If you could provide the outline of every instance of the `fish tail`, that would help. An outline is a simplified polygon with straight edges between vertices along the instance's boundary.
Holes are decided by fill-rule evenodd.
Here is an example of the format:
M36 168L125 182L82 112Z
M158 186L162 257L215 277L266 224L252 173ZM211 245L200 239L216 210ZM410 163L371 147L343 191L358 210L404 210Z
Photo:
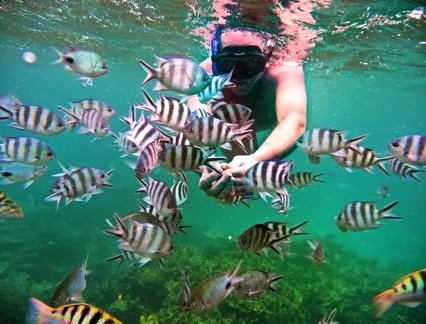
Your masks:
M395 201L391 203L383 208L379 211L379 216L380 218L391 219L402 219L401 217L393 215L389 215L385 214L387 213L391 210L400 202L397 201Z
M421 181L416 175L416 173L425 172L426 172L426 170L414 169L410 169L408 172L408 176L409 176L415 180L416 181L420 183Z
M368 136L368 134L365 134L351 139L348 139L346 142L346 146L352 148L359 153L360 153L357 145L358 145L359 141L360 142Z
M118 214L115 213L114 216L116 220L117 224L117 228L114 228L107 230L104 231L105 234L109 234L124 239L127 234L127 230L123 223L118 215Z
M106 261L112 261L119 260L118 266L118 270L123 262L124 262L125 258L123 255L124 254L119 254L117 255L116 255L106 259Z
M80 118L76 115L64 107L60 106L57 107L60 109L64 114L65 112L66 117L71 118L71 120L67 122L67 126L70 125L70 126L74 126L79 122Z
M58 211L59 205L63 197L61 192L56 192L50 195L45 198L45 201L56 201L57 203L57 209Z
M290 229L289 231L290 235L308 235L308 233L298 231L309 221L305 221L291 228Z
M385 162L389 160L393 159L393 156L386 156L388 157L379 158L373 163L388 176L389 175L384 165L384 161Z
M324 183L324 181L318 178L323 175L325 174L323 173L318 174L313 176L313 181L321 182Z
M374 297L372 300L373 305L376 306L375 317L379 316L389 309L393 304L394 303L393 298L393 289L389 289L385 291Z
M38 323L50 323L49 319L52 319L51 312L53 308L45 304L41 301L35 298L30 298L29 304L30 302L30 304L25 323L27 324Z
M150 96L145 89L143 89L143 93L146 100L147 101L149 106L151 107L155 107L156 105L152 98Z
M2 106L0 106L0 110L6 113L9 116L4 116L0 117L0 120L11 119L12 117L12 112L8 109Z
M147 73L147 75L144 81L142 82L141 87L142 87L148 82L153 79L156 79L157 77L157 73L156 69L155 69L146 63L144 60L140 59L139 61L141 65Z
M243 281L244 280L243 277L238 277L237 274L240 268L242 261L242 259L241 259L236 267L233 271L230 276L230 281L232 286L234 286Z
M136 177L141 185L141 187L136 190L136 193L140 193L147 192L148 185L142 178L137 175L136 176Z
M276 245L282 241L287 240L290 236L291 235L286 235L279 238L275 239L270 242L268 246L278 255L282 255L281 254Z
M58 59L50 63L52 65L54 65L64 63L64 54L60 51L54 47L51 47L54 52L58 55Z
M272 291L276 292L275 284L285 276L282 275L275 275L269 279L268 280L268 289L272 290Z

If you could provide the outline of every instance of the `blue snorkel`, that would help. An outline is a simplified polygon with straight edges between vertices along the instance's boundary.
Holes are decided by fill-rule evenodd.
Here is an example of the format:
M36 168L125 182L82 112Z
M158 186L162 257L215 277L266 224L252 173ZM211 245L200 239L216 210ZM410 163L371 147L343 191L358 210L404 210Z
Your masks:
M216 58L221 48L221 43L220 38L223 26L218 24L217 24L215 28L215 30L213 38L211 42L211 51L212 69L213 75L218 75L220 74L217 68L216 62Z

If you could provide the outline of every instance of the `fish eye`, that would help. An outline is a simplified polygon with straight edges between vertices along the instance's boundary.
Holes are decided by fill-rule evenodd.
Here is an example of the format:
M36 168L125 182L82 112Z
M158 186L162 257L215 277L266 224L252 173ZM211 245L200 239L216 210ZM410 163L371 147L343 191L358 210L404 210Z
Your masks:
M188 128L188 133L193 133L194 131L194 129L192 128Z
M246 238L242 238L241 241L241 243L245 244L247 242Z
M296 141L299 143L303 143L303 138L300 138Z
M40 159L40 156L35 156L35 159L38 160ZM47 155L50 156L49 153L51 152L48 152Z
M397 142L391 142L391 145L396 148L397 147L399 147L399 143Z
M47 152L46 156L47 155L48 156L52 156L53 154L53 152ZM40 157L37 156L36 159L38 160Z
M59 122L55 125L58 127L64 127L64 124L60 122Z
M112 109L110 108L107 109L108 112L112 112Z
M240 290L241 289L241 285L239 284L235 286L234 285L235 290Z
M103 172L100 176L102 179L105 178L105 174Z
M9 211L9 212L14 213L15 211L15 209L14 208L10 208Z
M197 303L193 302L188 306L191 308L195 308L196 304Z
M107 67L104 63L102 66L102 69L106 70L107 68Z
M169 251L173 251L174 247L173 249L173 246L170 246L169 249Z
M62 298L61 294L60 296L59 294L55 299L56 301L60 301Z

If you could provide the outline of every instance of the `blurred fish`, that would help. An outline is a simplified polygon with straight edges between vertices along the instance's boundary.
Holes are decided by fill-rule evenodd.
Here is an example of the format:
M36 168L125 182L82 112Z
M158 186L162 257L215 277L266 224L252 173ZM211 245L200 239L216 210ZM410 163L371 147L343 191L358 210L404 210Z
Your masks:
M308 130L298 139L297 144L305 153L307 153L311 160L315 163L319 163L318 155L332 153L346 147L351 147L357 151L357 144L365 138L367 134L348 140L343 137L344 131L339 130L335 130L320 128L315 128L317 129Z
M249 128L253 125L253 120L247 122L243 125L228 124L214 117L203 117L205 118L196 119L187 124L182 131L191 143L197 146L209 146L220 147L228 150L232 149L230 142L234 142L245 152L246 150L242 141L246 138L252 138L252 130Z
M0 219L8 219L15 218L22 219L24 215L22 208L17 204L2 191L0 189Z
M301 188L307 186L311 184L315 181L320 182L325 182L322 180L318 178L324 174L324 173L314 175L313 173L309 172L298 172L290 174L289 179L294 188Z
M235 85L230 81L232 76L232 70L230 73L221 75L212 76L209 85L203 90L197 94L198 98L201 103L205 104L211 100L223 100L223 95L222 90L226 87L231 87Z
M171 191L175 197L178 208L179 207L183 206L183 205L186 201L188 197L188 184L186 176L184 172L183 171L179 174L182 176L182 181L180 181L172 185L171 190L170 188Z
M276 238L287 236L287 241L289 241L293 235L308 235L308 233L302 232L300 230L303 226L307 224L308 221L305 221L293 227L288 227L288 223L271 221L269 222L264 223L264 225L275 232L273 237Z
M190 120L191 112L187 105L176 98L160 95L159 99L155 103L153 100L145 90L143 90L144 96L148 104L141 104L134 107L141 109L146 110L156 115L156 116L149 119L154 122L158 122L168 127L173 130L180 132Z
M76 115L80 117L81 117L84 111L85 110L90 109L94 109L98 111L102 114L104 118L108 120L109 119L114 115L116 111L115 110L112 106L105 102L97 99L83 99L78 101L72 102L70 103L71 107L71 112Z
M117 223L117 228L112 228L103 232L107 234L119 237L123 241L119 244L119 248L125 251L134 252L145 258L155 258L159 259L172 253L174 249L170 236L158 226L148 223L141 223L134 221L132 221L129 229L126 228L118 215L114 215Z
M72 270L65 278L60 284L56 290L51 298L51 304L53 307L57 307L73 303L80 302L84 302L84 299L82 295L86 287L86 280L88 272L87 267L88 253L86 258L82 265Z
M426 136L414 135L407 135L395 139L388 144L388 147L392 155L400 161L405 163L426 166Z
M28 187L38 178L44 175L48 169L48 165L31 165L18 162L0 162L0 185L6 185L19 182L26 182L23 186L24 189Z
M372 300L373 305L377 307L375 317L379 316L389 309L393 304L398 303L410 307L417 307L422 301L426 300L426 268L424 268L404 276L395 283L392 288L385 291L374 297Z
M288 239L289 235L285 235L281 237L276 238L277 231L270 229L266 225L262 224L256 224L243 232L238 238L237 242L240 249L244 251L254 251L257 255L261 256L265 256L265 248L271 248L276 254L281 255L277 247L278 243Z
M312 242L308 240L307 242L312 250L311 254L307 257L313 260L317 267L321 266L324 263L329 263L325 260L324 255L324 250L323 243L320 241L313 243Z
M228 103L221 101L222 102L215 103L212 107L214 118L218 118L227 123L234 124L242 125L249 120L252 110L244 105L232 103Z
M159 161L160 165L169 170L174 172L185 171L200 171L200 166L205 165L215 170L217 169L211 162L220 162L227 159L224 157L209 157L208 151L202 149L198 147L190 145L179 145L165 148L159 155Z
M191 112L190 119L192 120L200 118L209 117L213 116L203 108L197 108Z
M137 176L142 179L147 177L157 165L159 155L162 149L162 147L157 140L146 145L144 149L139 153L136 163L126 161L126 164L133 169L134 169Z
M250 186L254 189L260 193L261 197L263 192L276 192L280 194L288 196L288 192L284 187L288 182L289 176L294 163L293 161L266 160L258 163L252 166L246 173L246 177L250 183Z
M177 134L173 136L166 133L160 129L158 129L161 134L161 137L160 142L164 145L171 144L169 145L175 146L192 145L190 141L186 138L184 134L180 132L176 133Z
M85 202L89 201L92 195L102 193L101 186L112 187L108 180L114 170L105 171L91 167L84 167L74 168L69 171L61 165L63 172L54 176L59 177L53 186L51 190L53 193L45 198L46 201L57 201L57 207L64 198L65 200L65 205L67 205L74 200L79 201L85 200Z
M325 315L316 323L319 324L335 324L340 323L335 321L334 322L334 318L337 312L337 308L336 308L332 310L328 316L326 315Z
M18 98L13 95L5 95L0 97L0 106L5 108L10 111L14 111L15 108L23 104ZM0 117L7 117L10 115L7 113L3 113L0 109Z
M186 305L189 298L191 294L191 291L189 279L185 272L181 269L180 269L182 277L182 283L181 287L177 300L177 304L178 306L183 308Z
M151 258L145 258L134 252L127 251L123 251L119 254L111 257L105 260L108 261L112 261L119 260L118 269L122 263L122 262L126 261L129 263L128 268L134 267L136 266L139 268L143 267L143 266L151 260Z
M287 194L285 194L275 193L275 197L272 201L271 206L277 209L279 213L287 214L286 213L293 207L290 207L290 196Z
M107 135L110 131L110 127L107 121L99 111L94 109L85 109L80 117L74 114L68 110L62 107L58 108L74 120L69 124L77 124L77 123L81 125L81 127L78 131L79 134L94 134L97 138L101 138Z
M415 174L418 173L426 172L426 169L418 169L415 167L400 161L395 158L391 160L390 164L390 168L393 173L405 179L408 176L412 178L417 182L421 182L419 178Z
M46 136L50 136L58 134L62 132L66 129L66 125L59 116L50 110L40 106L28 105L15 106L13 110L0 106L0 110L3 111L6 116L0 118L1 119L9 119L15 121L8 125L17 129L31 131Z
M389 195L389 189L388 185L384 185L382 186L378 186L376 189L377 195L381 196L382 199L387 198Z
M85 81L84 85L93 85L93 77L99 77L105 74L109 71L104 61L99 54L89 50L79 47L69 47L67 53L65 54L55 48L52 48L58 56L57 60L50 64L66 64L65 69L69 72L74 72L81 76L81 80Z
M142 87L148 82L153 79L157 79L159 82L154 89L158 91L167 90L173 90L180 93L188 95L193 95L198 93L205 89L209 85L210 77L203 68L196 63L188 59L175 57L171 58L163 58L157 57L157 64L158 68L156 69L152 67L142 60L139 61L141 65L147 73L147 75L141 86Z
M200 283L192 292L183 308L185 310L199 314L205 313L211 310L226 298L233 290L235 286L244 279L237 277L237 273L240 267L242 261L240 261L232 273L229 271L212 276Z
M129 138L130 131L129 131L125 133L119 132L119 135L111 134L111 135L114 139L112 145L118 145L119 149L124 153L119 157L124 157L128 155L137 154L138 150L138 146L131 140Z
M330 154L333 159L340 165L344 167L349 171L351 171L351 168L360 168L366 171L373 173L372 168L373 165L377 166L381 170L388 176L388 173L383 163L393 158L392 156L388 156L380 158L377 158L376 153L372 150L364 147L358 146L356 150L350 147L341 149L337 151Z
M237 298L242 299L248 299L262 296L267 288L275 292L276 293L275 284L284 277L281 275L277 275L276 273L260 271L251 271L239 276L243 278L243 281L236 285L233 293Z
M71 304L55 308L50 307L39 300L31 297L30 304L25 323L29 324L56 323L64 323L75 324L79 323L102 324L123 324L123 323L109 314L99 308L98 307L82 303Z
M361 231L378 228L382 225L379 222L380 219L393 219L398 220L402 219L401 217L392 215L387 215L387 211L388 212L395 207L399 203L396 201L391 203L380 210L376 209L376 202L360 202L359 201L350 203L343 209L336 218L336 222L338 227L342 232L351 231Z
M33 165L42 165L46 164L57 156L55 154L52 150L47 144L35 138L27 137L3 137L2 139L4 143L0 145L0 153L4 153L6 155L0 156L0 161L4 161L8 162L13 161L20 162Z

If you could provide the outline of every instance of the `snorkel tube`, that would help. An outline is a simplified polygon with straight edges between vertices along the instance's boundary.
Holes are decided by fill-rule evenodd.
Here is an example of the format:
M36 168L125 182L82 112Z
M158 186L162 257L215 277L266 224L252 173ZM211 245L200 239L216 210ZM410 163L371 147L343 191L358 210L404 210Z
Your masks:
M216 62L216 58L218 54L221 49L221 39L220 41L221 34L223 27L223 25L216 24L213 38L211 42L211 51L212 69L213 75L218 75L220 74L217 68Z

